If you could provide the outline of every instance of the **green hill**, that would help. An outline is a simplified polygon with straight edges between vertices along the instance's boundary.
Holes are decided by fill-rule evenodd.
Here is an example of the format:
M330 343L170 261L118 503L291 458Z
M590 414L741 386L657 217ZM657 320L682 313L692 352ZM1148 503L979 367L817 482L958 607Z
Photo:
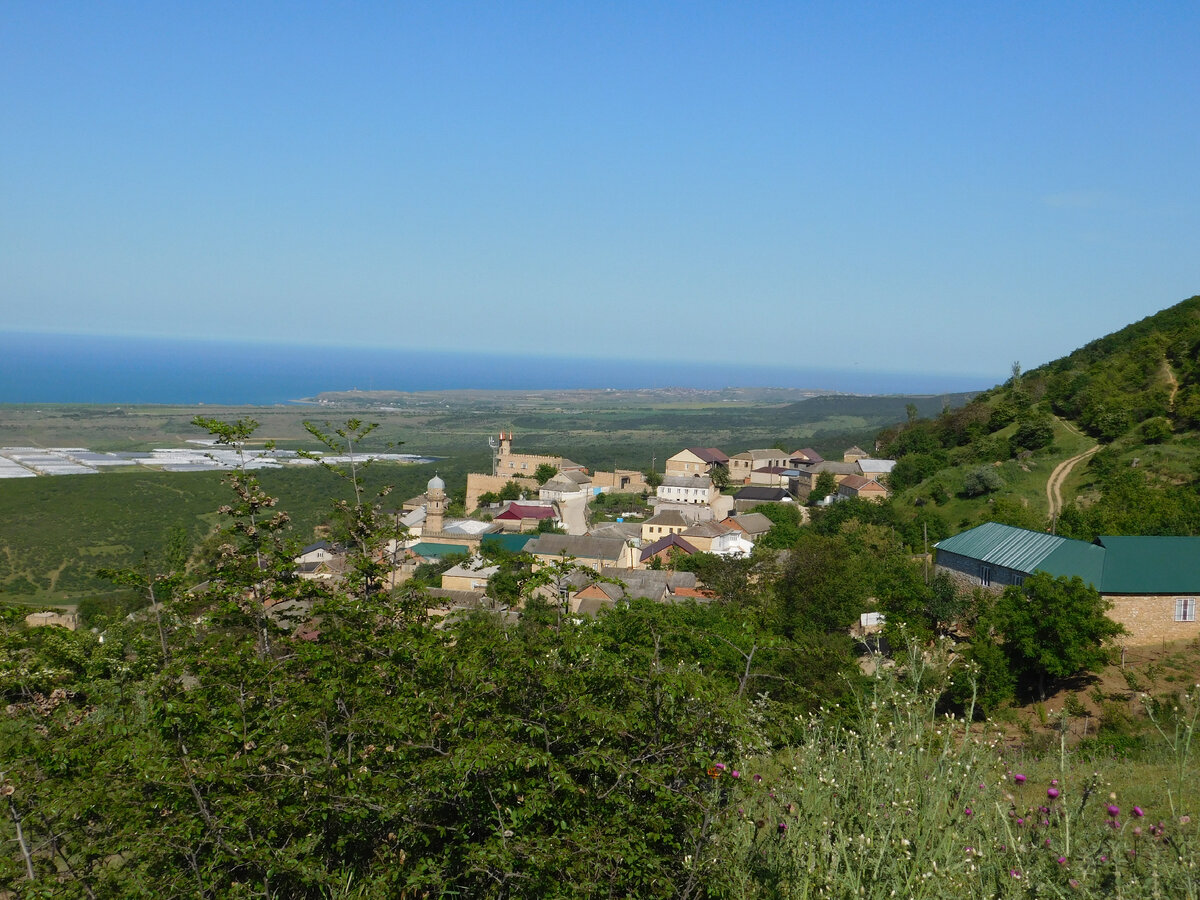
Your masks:
M1097 340L1064 357L1023 373L1017 365L1010 380L936 417L913 419L879 433L880 448L899 460L892 479L901 511L930 505L953 531L990 520L1034 528L1052 526L1060 533L1087 538L1099 533L1200 533L1200 499L1196 493L1200 440L1200 295Z

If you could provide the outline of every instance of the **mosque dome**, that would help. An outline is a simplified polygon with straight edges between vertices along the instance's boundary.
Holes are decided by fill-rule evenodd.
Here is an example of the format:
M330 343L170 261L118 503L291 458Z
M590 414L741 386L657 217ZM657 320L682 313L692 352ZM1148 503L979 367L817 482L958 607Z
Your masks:
M434 490L445 490L445 482L436 474L427 484L427 490L431 491Z

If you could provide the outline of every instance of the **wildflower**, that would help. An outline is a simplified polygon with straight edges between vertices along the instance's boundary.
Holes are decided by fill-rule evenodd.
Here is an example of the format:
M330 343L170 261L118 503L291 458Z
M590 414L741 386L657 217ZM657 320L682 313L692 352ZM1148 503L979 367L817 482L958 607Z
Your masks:
M1133 835L1139 837L1144 833L1140 826L1135 826L1132 830Z
M734 779L740 778L740 772L737 770L731 770L730 774L732 778L736 778Z
M1110 817L1114 818L1120 814L1120 808L1115 804L1109 804L1107 807L1107 812Z
M788 827L786 823L780 822L777 827L778 833L783 834L787 832Z
M1136 817L1141 818L1145 815L1143 810L1137 806L1133 806L1132 809L1132 814Z
M1188 825L1191 821L1191 817L1188 815L1183 815L1179 817L1179 823L1182 825Z
M1051 800L1056 799L1060 796L1060 791L1056 788L1052 787L1047 790L1047 795Z
M1014 868L1010 870L1010 876L1015 879L1019 879L1022 877L1020 871Z
M973 815L973 811L969 806L964 809L964 814L969 817Z
M1019 773L1013 776L1014 782L1018 784L1023 784L1026 780L1026 775Z
M1069 880L1069 884L1072 888L1076 889L1080 887L1080 882L1076 879L1073 878Z
M1061 865L1066 865L1068 859L1064 856L1058 856L1057 862Z
M752 779L757 783L761 782L763 777L759 774L755 774Z

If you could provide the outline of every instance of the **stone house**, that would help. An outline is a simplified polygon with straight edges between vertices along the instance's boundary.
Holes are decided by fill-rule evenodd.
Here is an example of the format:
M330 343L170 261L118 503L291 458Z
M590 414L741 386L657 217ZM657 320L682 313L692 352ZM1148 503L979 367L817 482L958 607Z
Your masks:
M717 448L694 447L683 450L666 460L664 475L679 475L688 476L698 474L710 474L714 465L729 466L730 458Z
M642 523L640 537L643 542L650 543L668 534L677 534L687 529L691 524L678 509L664 509Z
M890 494L888 489L875 480L858 475L848 475L838 484L836 496L838 500L856 498L882 503Z
M773 466L788 467L791 453L773 449L756 449L744 451L729 458L729 471L731 483L751 484L751 473L756 469Z

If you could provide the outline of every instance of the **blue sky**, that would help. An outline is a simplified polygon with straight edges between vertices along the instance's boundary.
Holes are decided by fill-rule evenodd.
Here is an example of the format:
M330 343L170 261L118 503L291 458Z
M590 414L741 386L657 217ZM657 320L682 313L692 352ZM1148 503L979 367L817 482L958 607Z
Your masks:
M490 350L632 358L695 359L699 353L738 363L978 374L999 382L1018 359L1027 369L1200 291L1200 5L1108 3L469 3L7 3L0 10L0 329Z

